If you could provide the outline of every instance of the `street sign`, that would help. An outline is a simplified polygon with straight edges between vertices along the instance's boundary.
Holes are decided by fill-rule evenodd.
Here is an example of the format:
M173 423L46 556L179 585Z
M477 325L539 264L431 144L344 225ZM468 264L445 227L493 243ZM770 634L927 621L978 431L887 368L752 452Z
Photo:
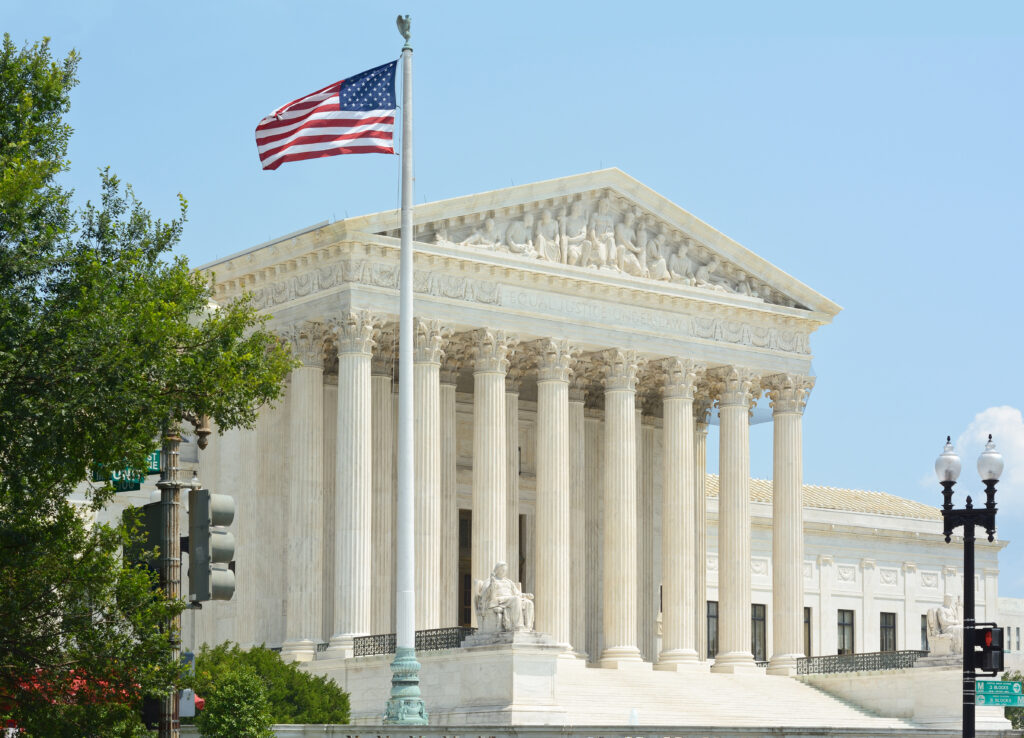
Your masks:
M980 679L976 681L976 694L981 695L1023 695L1022 682L994 680L982 680Z
M1024 707L1024 694L1016 694L1008 693L1006 694L976 694L976 705L983 706Z
M146 474L159 474L161 471L160 457L161 459L161 451L158 449L149 454L147 458L147 467Z

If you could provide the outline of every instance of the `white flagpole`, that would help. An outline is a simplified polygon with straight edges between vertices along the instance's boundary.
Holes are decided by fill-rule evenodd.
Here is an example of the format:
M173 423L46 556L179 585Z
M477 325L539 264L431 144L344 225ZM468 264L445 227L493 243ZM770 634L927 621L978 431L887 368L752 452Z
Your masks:
M415 653L414 529L413 374L413 263L412 236L413 223L412 116L412 48L409 43L410 16L398 17L398 27L405 40L402 52L403 86L401 172L401 213L399 349L400 382L399 387L398 446L396 653L390 668L393 672L391 695L386 707L384 724L428 725L428 717L419 689L419 665Z

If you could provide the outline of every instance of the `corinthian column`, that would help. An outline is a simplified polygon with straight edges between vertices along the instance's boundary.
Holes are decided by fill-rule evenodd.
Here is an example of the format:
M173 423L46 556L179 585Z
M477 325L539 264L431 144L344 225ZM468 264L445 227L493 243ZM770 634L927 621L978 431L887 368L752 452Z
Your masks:
M666 380L663 392L663 449L662 562L662 616L663 630L662 649L656 668L674 670L698 666L696 622L697 608L695 583L697 564L695 560L697 518L695 501L693 396L697 378L704 366L691 360L671 359L665 363Z
M514 581L520 581L519 512L519 395L523 371L510 354L510 364L505 377L505 409L506 431L505 435L506 457L506 538L507 553L505 560L508 565L508 577ZM533 551L527 551L525 556L533 556Z
M569 415L568 386L571 351L566 341L546 340L541 342L538 353L537 402L537 465L536 516L537 542L536 592L537 602L536 629L551 634L560 645L570 649L570 558Z
M392 555L393 543L393 459L395 438L394 417L394 403L392 386L394 351L388 350L373 357L371 381L372 427L372 511L371 515L372 551L371 580L373 584L371 610L371 632L379 634L393 632L394 559Z
M796 661L803 656L803 550L802 483L802 414L814 380L808 377L783 374L769 377L763 382L771 402L774 429L773 460L772 565L773 650L768 669L769 674L792 675L796 673Z
M338 355L338 385L335 529L335 574L334 631L328 649L329 657L350 657L353 636L369 634L371 624L371 534L372 530L371 373L374 322L368 312L361 311L344 314L334 322Z
M457 357L445 356L440 373L440 470L441 492L440 531L440 611L441 627L454 627L458 624L458 534L457 471L456 440L456 387L461 362Z
M571 644L578 655L586 659L587 573L587 502L585 442L585 392L582 384L575 379L568 391L569 455L568 461L570 492L570 572L571 592L570 615Z
M323 356L326 333L323 324L307 322L289 330L286 335L295 356L303 363L291 372L289 448L292 464L292 487L295 493L288 496L287 600L286 605L285 640L282 647L282 659L308 662L314 658L322 627L322 580L321 565L323 526Z
M441 510L440 487L440 428L439 373L443 339L439 321L425 321L416 319L414 327L414 377L415 523L415 626L418 631L440 628L440 516Z
M637 496L635 398L638 364L636 352L631 350L613 350L606 353L604 475L604 550L603 613L604 647L601 657L601 666L614 669L629 662L643 662L637 644L637 548L636 544L637 510Z
M694 592L696 647L700 661L707 661L707 574L706 471L708 422L713 402L702 386L701 394L695 398L693 403L694 417L694 503L695 518L694 557L695 567Z
M504 561L507 555L506 526L507 509L506 486L507 477L505 395L505 375L509 365L508 356L510 341L503 331L482 329L475 332L473 339L474 377L474 404L472 552L472 580L486 580L497 562Z
M718 400L720 421L719 566L719 651L712 670L718 672L756 671L751 648L751 594L749 470L749 414L755 391L759 391L756 372L740 367L726 367L715 371L719 386Z

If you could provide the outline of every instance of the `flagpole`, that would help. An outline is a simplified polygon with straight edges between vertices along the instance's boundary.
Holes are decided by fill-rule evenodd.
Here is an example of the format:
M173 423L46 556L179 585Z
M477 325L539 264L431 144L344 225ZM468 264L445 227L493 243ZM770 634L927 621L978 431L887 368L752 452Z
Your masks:
M428 716L419 688L419 665L415 652L414 532L413 371L413 291L412 213L413 191L412 149L412 48L409 42L410 16L398 17L398 29L406 40L402 50L403 85L401 171L401 202L399 350L400 377L398 431L397 568L396 605L396 654L391 664L392 686L384 717L384 724L409 725L428 725Z

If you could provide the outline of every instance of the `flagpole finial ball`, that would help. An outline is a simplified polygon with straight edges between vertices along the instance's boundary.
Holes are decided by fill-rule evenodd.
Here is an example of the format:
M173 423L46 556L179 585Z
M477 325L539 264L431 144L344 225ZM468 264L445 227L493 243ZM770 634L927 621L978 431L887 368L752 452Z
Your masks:
M407 43L410 38L411 17L408 14L404 16L398 14L396 21L398 30Z

